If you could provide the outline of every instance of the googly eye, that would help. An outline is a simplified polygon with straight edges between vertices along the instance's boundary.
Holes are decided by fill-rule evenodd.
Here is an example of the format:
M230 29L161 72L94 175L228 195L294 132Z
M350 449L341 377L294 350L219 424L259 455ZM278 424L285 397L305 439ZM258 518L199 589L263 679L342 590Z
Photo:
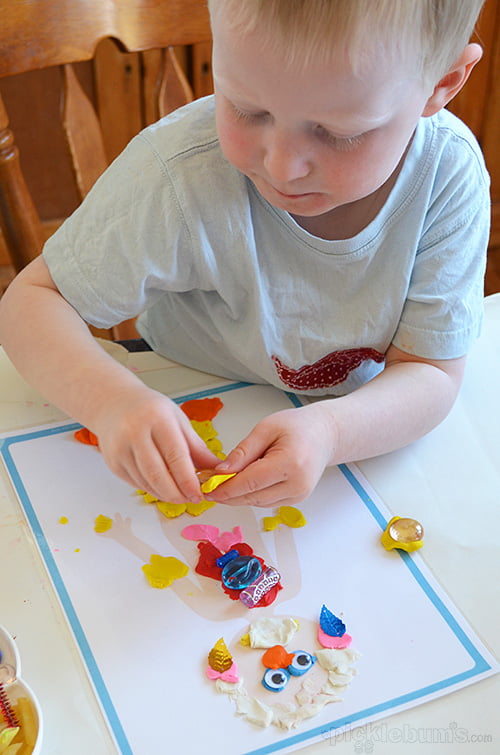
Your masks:
M284 689L289 681L290 675L287 669L277 668L279 669L269 669L265 672L262 683L265 688L271 691L278 692Z
M291 664L287 667L287 671L294 676L299 676L307 672L312 667L316 660L316 657L305 651L300 650L294 652L294 656Z

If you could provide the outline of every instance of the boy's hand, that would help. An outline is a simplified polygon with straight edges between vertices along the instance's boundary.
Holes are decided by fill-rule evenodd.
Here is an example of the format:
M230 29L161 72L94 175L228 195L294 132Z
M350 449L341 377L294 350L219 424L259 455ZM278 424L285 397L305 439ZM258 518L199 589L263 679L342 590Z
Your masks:
M292 505L303 501L313 490L333 455L334 445L334 431L319 403L299 408L281 411L264 418L216 469L221 472L237 472L237 476L226 482L214 491L212 498L218 502L233 505L252 505L264 507L280 505Z
M161 500L177 503L189 501L199 503L203 498L194 468L212 468L220 462L207 448L202 439L196 434L184 412L172 401L163 395L142 385L130 390L126 390L106 402L99 411L91 429L97 435L100 449L109 468L119 477L135 487L153 494Z

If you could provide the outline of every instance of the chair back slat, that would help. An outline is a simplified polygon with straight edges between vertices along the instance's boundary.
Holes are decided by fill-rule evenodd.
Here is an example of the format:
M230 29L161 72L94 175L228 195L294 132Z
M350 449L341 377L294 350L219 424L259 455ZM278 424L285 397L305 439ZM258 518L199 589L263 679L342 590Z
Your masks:
M101 128L93 106L83 91L79 83L71 64L67 64L63 67L64 77L63 100L63 127L70 153L77 187L81 200L85 197L99 177L107 167L108 161L105 152Z
M167 48L163 53L163 70L159 86L158 99L158 116L162 117L193 100L193 92L172 48Z

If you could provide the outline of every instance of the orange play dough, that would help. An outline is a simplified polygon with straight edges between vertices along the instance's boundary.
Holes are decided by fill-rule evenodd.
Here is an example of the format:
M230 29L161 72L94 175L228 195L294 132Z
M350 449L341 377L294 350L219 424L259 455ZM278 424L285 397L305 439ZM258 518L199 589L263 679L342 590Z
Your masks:
M84 444L98 446L98 441L97 436L88 429L84 427L79 430L77 430L74 434L75 439Z
M294 658L294 653L288 653L282 645L275 645L267 650L262 657L262 663L268 668L274 669L283 668L287 668L292 662Z
M211 398L195 399L184 402L181 406L181 408L191 421L193 420L201 422L213 419L223 406L223 402L217 397Z

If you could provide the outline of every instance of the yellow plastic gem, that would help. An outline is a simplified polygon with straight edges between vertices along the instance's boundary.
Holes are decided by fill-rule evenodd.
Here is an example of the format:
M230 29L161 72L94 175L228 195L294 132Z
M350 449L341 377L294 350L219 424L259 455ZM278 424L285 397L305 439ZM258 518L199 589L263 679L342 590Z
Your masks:
M63 525L68 523L69 521L68 517L64 516L61 516L59 520L59 523Z
M213 491L218 487L224 482L229 479L235 476L236 473L232 473L230 474L214 474L207 480L201 484L201 491L204 493L209 493Z
M151 586L159 589L163 589L169 586L174 581L187 575L189 571L188 567L178 559L174 557L163 557L153 553L150 558L150 564L143 565L142 569Z
M95 520L94 528L95 532L99 533L103 533L111 529L113 524L113 520L111 518L104 515L99 515Z
M211 668L215 671L222 673L230 668L233 662L232 657L228 650L223 638L220 638L213 647L208 656L208 662Z
M422 526L418 521L411 518L404 518L397 516L393 516L389 522L384 532L381 537L382 544L387 551L395 548L403 550L407 552L412 552L422 547L424 531Z
M159 499L155 496L152 494L146 492L145 494L144 492L143 498L146 503L154 503L158 501Z
M250 635L251 634L247 633L241 637L239 643L240 645L244 647L248 646L248 648L251 644L250 637Z

